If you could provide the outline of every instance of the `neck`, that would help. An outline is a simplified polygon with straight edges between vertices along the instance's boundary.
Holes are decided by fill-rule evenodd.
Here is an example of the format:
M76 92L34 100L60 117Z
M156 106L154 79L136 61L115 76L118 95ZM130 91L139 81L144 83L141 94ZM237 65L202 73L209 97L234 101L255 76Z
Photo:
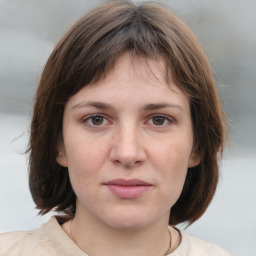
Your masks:
M170 247L170 234L168 228L168 223L165 218L146 227L131 230L123 229L118 229L110 227L96 220L92 222L91 218L86 218L77 214L73 221L66 223L64 228L78 246L86 253L91 256L97 255L98 256L114 255L123 256L132 255L151 256L155 255L164 256Z

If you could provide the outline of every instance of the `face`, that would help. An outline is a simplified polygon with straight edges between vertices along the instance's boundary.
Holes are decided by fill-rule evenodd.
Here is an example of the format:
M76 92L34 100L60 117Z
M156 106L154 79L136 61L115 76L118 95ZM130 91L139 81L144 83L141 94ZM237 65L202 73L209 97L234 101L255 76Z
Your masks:
M107 226L120 229L133 229L145 227L151 224L163 221L168 222L170 210L177 200L183 187L188 168L199 164L199 158L193 154L193 137L192 124L188 97L175 85L167 85L164 78L164 61L147 60L139 56L132 60L127 52L117 59L115 66L106 76L97 82L82 89L69 99L65 107L63 121L63 140L57 160L62 166L68 167L71 183L77 198L77 214L83 214Z

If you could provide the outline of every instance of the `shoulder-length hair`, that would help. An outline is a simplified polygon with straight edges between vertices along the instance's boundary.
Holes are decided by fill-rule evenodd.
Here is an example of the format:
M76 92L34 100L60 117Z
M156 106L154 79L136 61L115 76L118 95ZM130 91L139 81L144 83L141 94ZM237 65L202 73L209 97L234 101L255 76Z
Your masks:
M171 210L169 224L174 225L184 222L193 223L204 213L212 199L215 192L219 176L218 153L222 153L225 134L224 116L215 83L213 73L203 50L194 34L184 23L171 12L155 4L145 3L138 6L132 3L115 1L96 8L77 21L59 42L48 59L42 74L36 95L31 126L31 131L28 152L30 153L29 178L30 189L34 202L42 215L52 210L63 212L71 218L76 213L76 196L71 186L67 169L59 165L56 161L59 145L62 140L62 124L64 107L69 98L85 86L95 82L114 66L115 61L123 52L130 51L132 56L140 56L151 59L162 58L165 62L167 83L170 79L189 97L194 133L194 151L198 153L201 158L201 163L197 166L188 170L183 190L179 198Z

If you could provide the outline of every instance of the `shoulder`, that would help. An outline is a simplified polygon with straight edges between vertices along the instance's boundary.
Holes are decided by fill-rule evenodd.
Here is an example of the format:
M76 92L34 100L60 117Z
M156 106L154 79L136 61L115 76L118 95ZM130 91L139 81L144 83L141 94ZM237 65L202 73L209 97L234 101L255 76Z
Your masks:
M31 231L20 231L10 232L2 234L0 234L0 255L3 256L22 256L33 255L33 252L37 251L37 255L46 255L44 254L47 250L48 255L51 255L51 247L46 238L42 237L38 234L37 235L37 230L33 230Z
M45 256L54 256L58 255L65 256L75 255L76 256L86 256L75 244L64 231L61 226L61 218L56 216L51 218L47 223L43 224L40 228L29 231L20 231L0 234L0 256L26 256L30 255Z
M33 230L27 231L18 231L0 234L0 256L23 256L34 255L35 251L37 256L44 256L63 255L67 254L60 252L62 251L58 248L62 248L63 243L69 245L69 238L62 229L56 218L52 217L48 222L44 224L39 228Z
M208 242L191 236L189 236L189 239L191 244L192 250L198 253L202 253L200 254L196 254L199 255L220 256L232 256L232 254L228 252L224 249L221 247L213 243Z
M181 243L179 246L170 256L217 256L232 256L232 254L228 252L224 249L221 247L217 245L197 238L189 235L184 231L180 231L182 239Z

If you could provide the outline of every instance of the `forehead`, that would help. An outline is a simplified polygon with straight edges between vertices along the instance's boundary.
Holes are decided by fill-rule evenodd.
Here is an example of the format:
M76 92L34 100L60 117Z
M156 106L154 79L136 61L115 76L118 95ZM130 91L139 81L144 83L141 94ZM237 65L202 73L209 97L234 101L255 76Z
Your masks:
M130 52L127 51L122 54L116 59L114 63L98 80L93 82L86 86L91 87L95 87L103 85L108 86L113 86L121 88L130 87L141 84L141 86L137 86L138 90L144 84L148 85L148 92L150 89L150 87L157 87L161 86L168 87L175 91L180 91L178 87L173 82L169 72L167 72L167 67L164 59L159 56L157 59L153 59L147 58L143 56L137 55L133 56ZM133 83L130 83L132 79Z
M118 75L122 74L125 77L136 76L136 79L140 79L145 80L152 81L159 80L157 81L164 84L166 83L165 79L166 75L166 66L164 61L160 56L156 59L151 59L136 55L137 56L131 56L128 51L119 56L117 59L113 68L109 71L108 76L113 75ZM151 82L148 83L151 84Z
M76 94L71 97L68 103L77 104L84 101L91 101L118 102L119 104L126 103L141 104L145 103L148 104L158 102L167 102L169 101L173 104L178 104L187 105L188 99L180 89L171 80L167 81L166 76L166 66L164 61L162 58L154 59L147 59L141 56L131 57L130 53L126 52L116 59L114 66L105 73L99 80L84 87Z

